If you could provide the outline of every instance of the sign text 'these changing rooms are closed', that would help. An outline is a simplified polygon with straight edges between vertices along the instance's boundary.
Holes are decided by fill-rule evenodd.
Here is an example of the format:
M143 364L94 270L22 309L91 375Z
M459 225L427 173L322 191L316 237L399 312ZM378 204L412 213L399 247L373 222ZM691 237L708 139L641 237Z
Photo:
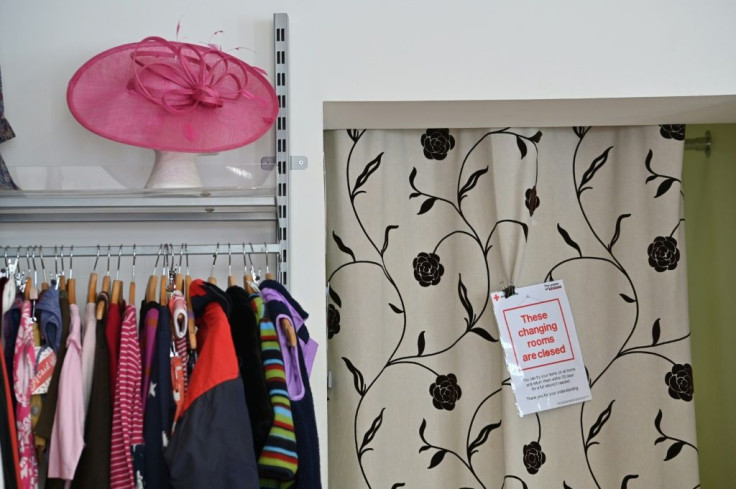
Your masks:
M492 294L493 303L507 365L520 414L523 415L592 399L570 308L562 280L517 289L517 293L507 298L500 292Z

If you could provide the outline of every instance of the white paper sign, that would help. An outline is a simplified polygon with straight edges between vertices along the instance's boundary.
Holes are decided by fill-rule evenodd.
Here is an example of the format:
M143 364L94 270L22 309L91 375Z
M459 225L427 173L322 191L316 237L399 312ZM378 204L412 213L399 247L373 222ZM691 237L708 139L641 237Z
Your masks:
M503 292L495 292L491 295L507 366L520 415L524 415L590 400L591 394L569 303L562 280L517 288L516 294L506 298Z

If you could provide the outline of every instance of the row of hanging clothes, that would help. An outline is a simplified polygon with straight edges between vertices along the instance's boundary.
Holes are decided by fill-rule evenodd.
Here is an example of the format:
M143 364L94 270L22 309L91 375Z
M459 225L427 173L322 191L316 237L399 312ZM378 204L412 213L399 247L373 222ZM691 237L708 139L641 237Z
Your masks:
M101 251L84 255L94 259L84 304L78 304L70 250L69 272L55 270L47 284L43 265L43 282L38 284L35 260L20 271L20 250L15 259L6 257L0 278L3 347L0 352L0 479L7 488L173 489L186 488L321 488L320 463L315 415L309 378L317 347L305 324L308 315L283 285L270 274L267 256L265 280L245 265L246 247L242 245L245 271L242 282L232 274L231 255L228 259L227 289L219 288L213 273L219 249L218 243L207 281L190 276L188 246L181 245L178 266L173 246L161 245L142 300L137 306L135 278L136 246L126 247L133 259L132 276L127 292L119 273L123 246L118 250L118 269L112 281L108 246L107 271L100 282L96 271Z

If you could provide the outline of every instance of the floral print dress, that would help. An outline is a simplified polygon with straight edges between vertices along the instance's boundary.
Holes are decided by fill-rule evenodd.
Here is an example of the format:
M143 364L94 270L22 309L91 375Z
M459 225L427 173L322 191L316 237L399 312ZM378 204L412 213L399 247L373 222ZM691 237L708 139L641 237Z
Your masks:
M21 308L21 320L17 338L15 343L13 376L15 396L17 400L16 411L16 426L17 430L21 484L21 489L36 489L38 485L38 471L34 445L34 439L31 420L31 384L34 376L35 360L35 351L33 329L33 319L31 315L31 305L30 301L24 301Z

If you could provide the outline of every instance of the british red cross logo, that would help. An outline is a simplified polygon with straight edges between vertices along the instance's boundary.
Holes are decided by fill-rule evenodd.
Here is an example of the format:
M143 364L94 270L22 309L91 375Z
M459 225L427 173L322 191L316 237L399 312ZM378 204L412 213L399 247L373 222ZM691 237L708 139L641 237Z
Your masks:
M500 298L501 297L497 294L496 293L493 297L494 301L498 301Z

